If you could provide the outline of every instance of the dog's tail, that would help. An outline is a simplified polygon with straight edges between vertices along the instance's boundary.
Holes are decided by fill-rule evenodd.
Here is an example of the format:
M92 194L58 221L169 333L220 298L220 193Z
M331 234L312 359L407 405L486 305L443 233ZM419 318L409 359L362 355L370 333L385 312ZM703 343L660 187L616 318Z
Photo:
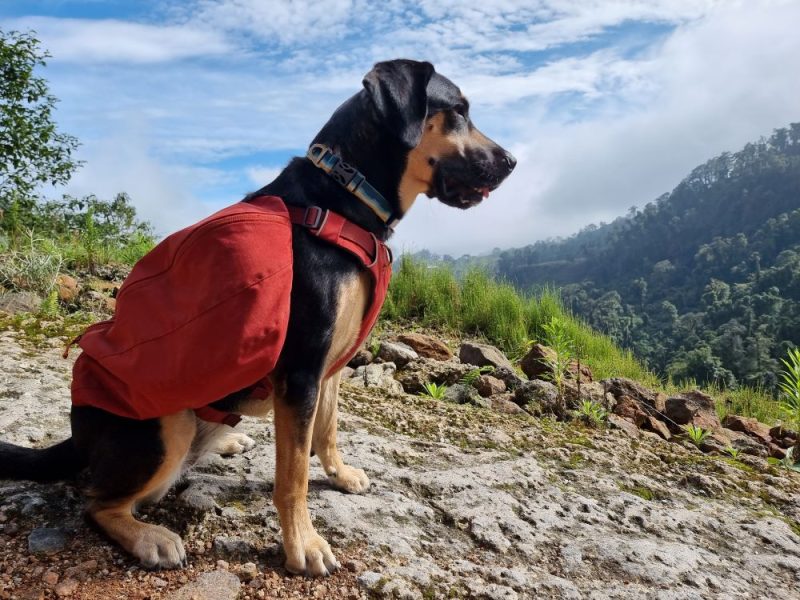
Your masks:
M69 479L77 475L88 464L75 447L72 437L48 448L35 449L18 446L4 442L0 442L0 479L22 479L42 482Z

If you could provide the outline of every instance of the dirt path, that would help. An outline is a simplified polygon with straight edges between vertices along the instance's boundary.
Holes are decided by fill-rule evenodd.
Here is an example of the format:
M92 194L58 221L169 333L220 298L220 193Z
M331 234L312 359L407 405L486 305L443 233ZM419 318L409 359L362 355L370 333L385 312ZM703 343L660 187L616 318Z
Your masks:
M645 598L649 599L800 598L800 476L768 467L759 459L727 460L649 436L631 440L619 431L596 431L403 395L392 396L348 388L343 394L342 449L350 463L365 468L373 483L367 495L345 495L328 488L321 468L312 460L310 506L317 525L327 537L345 568L330 579L317 582L289 576L283 571L277 517L271 502L274 460L271 425L248 419L239 427L258 442L256 448L236 457L207 456L163 502L144 511L144 518L170 526L185 537L191 565L184 571L147 573L95 531L82 517L80 489L74 484L41 485L0 481L0 598L192 598L364 597L437 598ZM0 332L0 438L24 445L46 445L67 436L69 361L62 360L58 348L34 349L21 344L12 332ZM31 554L29 545L52 545L53 554Z

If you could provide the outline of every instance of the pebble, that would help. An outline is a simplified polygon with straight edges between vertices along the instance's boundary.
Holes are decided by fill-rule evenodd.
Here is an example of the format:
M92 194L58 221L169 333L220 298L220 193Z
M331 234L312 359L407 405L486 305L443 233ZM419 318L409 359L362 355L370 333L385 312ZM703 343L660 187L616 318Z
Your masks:
M53 571L46 571L42 577L42 581L47 585L52 587L58 583L59 579L59 574Z
M73 579L65 579L65 580L57 584L55 588L55 592L57 596L61 597L65 597L70 596L76 592L78 588L79 584L77 580Z
M48 555L57 553L63 550L69 541L70 537L66 530L55 528L39 528L32 531L28 537L28 548L30 553L35 554L46 554Z

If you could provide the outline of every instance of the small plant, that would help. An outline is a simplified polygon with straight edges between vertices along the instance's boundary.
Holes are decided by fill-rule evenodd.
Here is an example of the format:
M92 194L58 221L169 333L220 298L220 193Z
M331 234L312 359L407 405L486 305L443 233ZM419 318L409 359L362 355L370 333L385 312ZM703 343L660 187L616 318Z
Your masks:
M15 291L32 291L46 297L53 289L62 266L62 257L60 253L48 246L45 240L37 238L32 230L25 232L26 240L24 247L8 252L0 257L0 285Z
M443 384L440 385L433 382L429 383L425 383L423 386L425 390L418 395L425 397L430 397L436 399L442 399L447 389L447 386Z
M695 425L690 423L684 426L685 431L686 431L691 442L695 444L698 447L700 447L710 435L711 432Z
M608 413L600 404L592 400L584 400L578 410L574 411L575 416L591 426L599 426L607 419Z
M554 351L551 357L544 359L551 371L550 376L558 391L560 397L563 401L564 393L564 383L565 373L574 355L574 346L568 334L566 324L560 317L553 316L549 321L542 326L545 334L545 343Z
M788 359L781 359L785 369L780 373L781 380L779 383L779 388L781 393L780 404L781 415L784 419L789 427L796 431L800 431L800 348L794 348L788 352Z
M494 371L494 367L489 365L473 369L467 373L461 378L460 383L468 386L472 386L481 376L481 375L491 373Z
M734 459L738 459L741 453L741 450L733 447L731 446L727 446L729 447L724 448L724 452Z

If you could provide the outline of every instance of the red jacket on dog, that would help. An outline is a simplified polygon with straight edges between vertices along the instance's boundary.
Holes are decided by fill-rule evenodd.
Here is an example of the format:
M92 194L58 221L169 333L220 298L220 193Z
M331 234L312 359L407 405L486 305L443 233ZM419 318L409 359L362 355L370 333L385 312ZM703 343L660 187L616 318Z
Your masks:
M312 233L356 256L372 275L373 293L355 347L330 370L333 374L349 360L373 327L386 295L391 274L391 253L376 237L334 212L286 206L279 197L263 196L227 207L202 221L166 238L136 264L118 293L114 318L89 327L77 342L83 350L73 368L72 401L75 406L93 406L126 418L150 419L194 408L203 419L226 422L227 414L204 408L233 392L258 384L260 390L270 391L266 377L275 367L285 340L289 316L292 279L292 223L306 227Z

